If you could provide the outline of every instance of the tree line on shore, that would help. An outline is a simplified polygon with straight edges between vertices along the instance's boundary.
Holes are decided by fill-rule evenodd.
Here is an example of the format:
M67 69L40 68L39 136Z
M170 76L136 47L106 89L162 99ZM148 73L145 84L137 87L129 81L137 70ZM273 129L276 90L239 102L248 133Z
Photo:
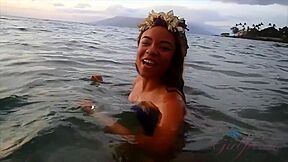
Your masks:
M273 38L278 39L276 38L283 40L284 42L288 41L288 28L287 26L281 27L277 29L275 24L269 23L267 27L265 28L260 28L265 25L262 22L258 24L253 24L252 27L248 26L247 23L240 23L234 24L236 25L230 28L230 29L234 35L234 36L238 37L251 38ZM227 32L226 34L224 33L220 34L224 36L227 36Z

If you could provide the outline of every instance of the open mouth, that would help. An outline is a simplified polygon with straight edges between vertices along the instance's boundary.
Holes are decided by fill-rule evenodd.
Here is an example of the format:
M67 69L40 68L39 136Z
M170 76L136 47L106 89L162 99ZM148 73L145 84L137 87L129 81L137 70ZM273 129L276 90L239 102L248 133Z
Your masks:
M156 62L154 60L148 59L143 59L142 62L144 65L152 66L156 65Z

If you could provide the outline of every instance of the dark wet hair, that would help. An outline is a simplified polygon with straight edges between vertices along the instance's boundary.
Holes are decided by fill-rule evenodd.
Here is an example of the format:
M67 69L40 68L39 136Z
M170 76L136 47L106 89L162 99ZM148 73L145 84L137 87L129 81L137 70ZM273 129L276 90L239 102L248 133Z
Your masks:
M174 32L168 31L173 34L176 44L175 46L176 48L171 61L170 65L167 70L164 74L161 79L162 83L166 85L168 91L176 91L180 92L185 103L186 101L185 95L183 90L184 86L183 74L184 60L185 55L186 57L187 49L189 48L187 44L187 40L185 34L178 32ZM152 26L161 26L167 28L167 22L160 18L158 18L154 20L154 25ZM142 34L147 30L140 32L137 43L139 45ZM137 72L139 73L137 65L136 66Z
M141 125L143 129L145 135L149 136L153 136L154 132L155 129L162 116L160 111L159 110L155 105L151 103L147 104L144 102L139 103L141 104L135 105L131 108L136 114L136 117Z

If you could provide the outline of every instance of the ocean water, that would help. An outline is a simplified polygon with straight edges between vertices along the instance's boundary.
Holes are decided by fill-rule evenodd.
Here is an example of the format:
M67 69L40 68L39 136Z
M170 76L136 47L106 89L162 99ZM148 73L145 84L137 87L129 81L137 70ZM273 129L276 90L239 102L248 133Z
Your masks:
M100 105L103 111L120 119L126 117L131 105L127 100L131 84L137 73L134 66L137 46L136 41L138 32L136 28L123 28L104 26L96 26L88 24L3 16L0 16L0 162L74 162L149 161L156 157L134 149L123 141L116 135L105 133L102 126L91 117L83 115L79 108L79 102L84 99L89 99ZM184 90L187 100L187 113L183 141L183 146L173 153L168 159L174 162L228 162L232 161L247 162L287 162L288 156L288 44L200 35L194 35L188 34L189 48L185 63L184 75L185 85ZM99 85L91 83L90 76L95 72L103 74L104 83Z

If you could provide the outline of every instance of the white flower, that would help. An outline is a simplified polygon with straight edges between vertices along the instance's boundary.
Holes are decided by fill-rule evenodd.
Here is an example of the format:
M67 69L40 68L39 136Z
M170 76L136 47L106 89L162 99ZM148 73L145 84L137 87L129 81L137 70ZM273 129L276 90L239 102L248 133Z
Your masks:
M168 29L169 31L173 30L171 25L168 25Z
M179 27L176 27L179 32L183 32L183 28L178 26Z
M180 19L176 16L174 16L173 10L170 10L169 12L165 13L165 12L156 13L153 9L149 14L147 18L140 24L138 26L140 30L140 31L144 31L151 28L154 24L154 20L158 18L160 18L166 22L167 26L169 31L174 32L185 32L184 28L178 25L180 24L185 25L184 22L186 21L182 18Z
M167 14L167 16L174 16L173 10L170 10Z

